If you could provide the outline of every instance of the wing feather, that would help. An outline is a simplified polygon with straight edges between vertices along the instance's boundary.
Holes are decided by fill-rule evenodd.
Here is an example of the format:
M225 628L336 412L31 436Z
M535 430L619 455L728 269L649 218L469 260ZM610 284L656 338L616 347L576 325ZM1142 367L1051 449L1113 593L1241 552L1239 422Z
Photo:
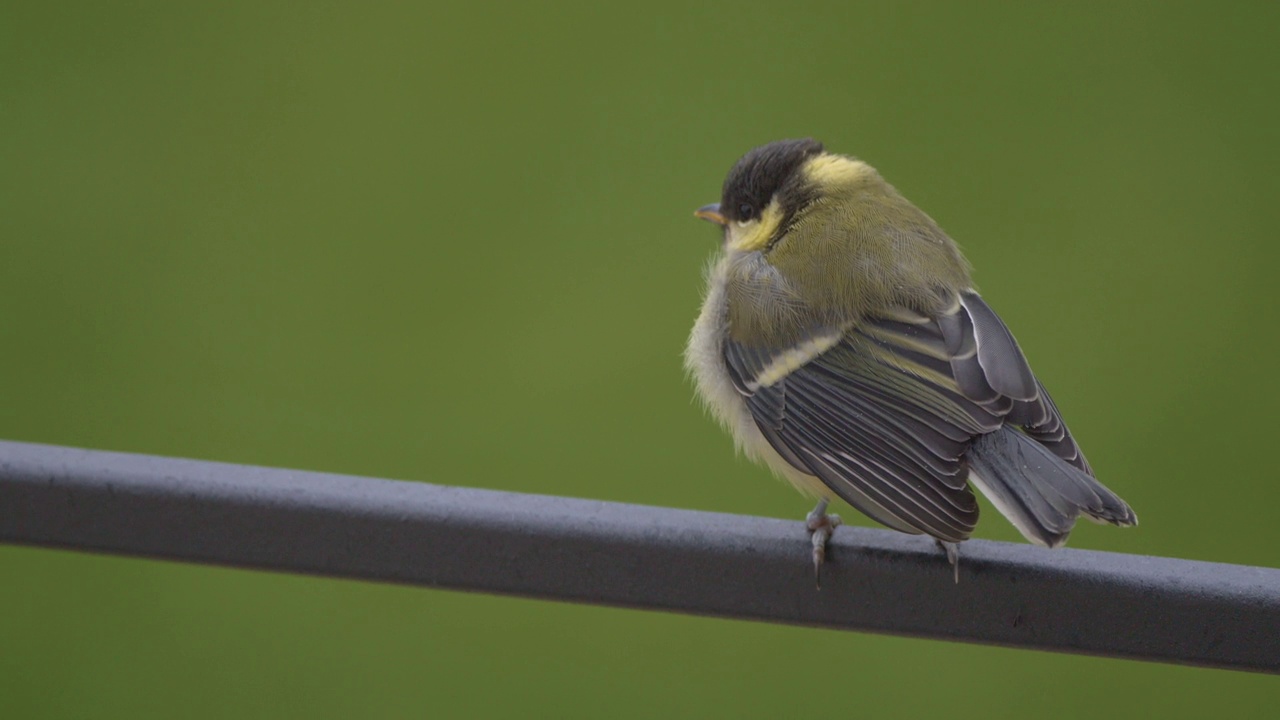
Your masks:
M970 536L978 517L978 505L965 480L967 467L962 457L975 429L988 426L990 419L975 420L973 407L940 413L929 406L950 405L947 388L933 389L923 385L902 367L918 367L945 382L944 342L936 327L921 331L891 320L876 337L846 333L839 342L766 387L749 374L768 364L757 359L785 354L745 350L728 341L725 356L761 432L782 457L798 469L816 475L838 495L878 521L906 532L926 533L956 543ZM895 384L903 384L917 392L895 393ZM864 351L868 345L879 349L873 355Z
M1018 457L1042 465L1052 456L1073 467L1047 470L1043 488L1008 481L1021 471L1003 457L984 456L982 486L1030 537L1046 544L1059 544L1081 510L1102 519L1133 517L1125 504L1095 481L1083 482L1070 473L1093 474L1050 398L1033 374L1011 333L975 292L957 293L949 307L934 317L906 308L894 308L846 329L819 328L787 348L753 348L726 338L723 353L730 376L765 439L792 467L817 477L837 495L872 518L892 528L958 543L970 536L978 518L978 506L969 481L974 439L987 438L988 453L1019 451ZM1015 432L1037 450L1029 449L1004 433Z
M1039 385L1026 360L1011 333L995 313L975 292L961 293L961 304L972 324L978 362L982 368L985 379L992 389L1004 396L1016 400L1036 400Z

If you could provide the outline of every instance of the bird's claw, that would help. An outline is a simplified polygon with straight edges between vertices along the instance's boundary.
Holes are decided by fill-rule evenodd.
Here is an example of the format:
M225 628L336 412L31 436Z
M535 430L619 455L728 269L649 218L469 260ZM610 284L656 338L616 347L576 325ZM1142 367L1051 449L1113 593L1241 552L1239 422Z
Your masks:
M958 543L948 542L935 539L935 543L946 553L947 559L953 570L954 583L958 584L959 580L959 556Z
M815 576L815 584L819 590L821 587L821 570L825 560L826 546L835 529L842 524L842 520L838 515L825 513L826 503L819 503L819 506L806 517L806 527L811 536L812 548L812 554Z

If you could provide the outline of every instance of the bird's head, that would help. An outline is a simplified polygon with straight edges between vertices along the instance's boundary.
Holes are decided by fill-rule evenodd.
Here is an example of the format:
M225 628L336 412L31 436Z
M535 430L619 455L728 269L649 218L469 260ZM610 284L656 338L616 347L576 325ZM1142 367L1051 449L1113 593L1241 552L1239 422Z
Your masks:
M931 307L954 290L970 287L967 266L953 241L926 215L885 182L871 166L852 157L827 152L817 140L805 139L776 141L751 150L735 163L725 179L720 203L700 208L694 215L723 226L723 274L731 291L731 311L739 328L753 324L772 327L788 319L796 307L808 307L840 322L851 321L870 307L889 304L915 308Z
M751 150L735 163L724 181L721 201L698 209L695 216L723 226L725 248L740 252L769 252L806 211L827 195L845 191L847 182L870 168L857 160L826 152L820 142L810 139L776 141Z

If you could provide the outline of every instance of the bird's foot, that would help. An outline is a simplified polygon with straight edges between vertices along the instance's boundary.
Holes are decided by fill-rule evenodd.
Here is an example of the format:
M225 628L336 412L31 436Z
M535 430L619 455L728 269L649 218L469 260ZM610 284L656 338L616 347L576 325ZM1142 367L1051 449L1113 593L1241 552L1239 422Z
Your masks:
M947 559L953 569L954 582L958 585L959 579L959 544L935 539L935 543L946 553Z
M821 588L821 570L825 560L827 542L831 537L835 529L843 523L838 515L825 513L829 502L823 499L806 517L806 527L811 536L813 561L816 587Z

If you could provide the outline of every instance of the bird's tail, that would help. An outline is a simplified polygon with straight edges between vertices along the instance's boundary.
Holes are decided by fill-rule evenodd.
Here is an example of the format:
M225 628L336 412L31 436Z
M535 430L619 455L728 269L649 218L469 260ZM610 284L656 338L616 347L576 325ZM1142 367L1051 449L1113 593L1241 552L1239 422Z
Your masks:
M970 480L1018 529L1031 542L1049 547L1059 547L1065 542L1079 515L1083 514L1091 520L1122 526L1137 525L1137 517L1125 502L1091 476L1062 460L1041 444L1014 427L1007 426L977 438L969 450Z

